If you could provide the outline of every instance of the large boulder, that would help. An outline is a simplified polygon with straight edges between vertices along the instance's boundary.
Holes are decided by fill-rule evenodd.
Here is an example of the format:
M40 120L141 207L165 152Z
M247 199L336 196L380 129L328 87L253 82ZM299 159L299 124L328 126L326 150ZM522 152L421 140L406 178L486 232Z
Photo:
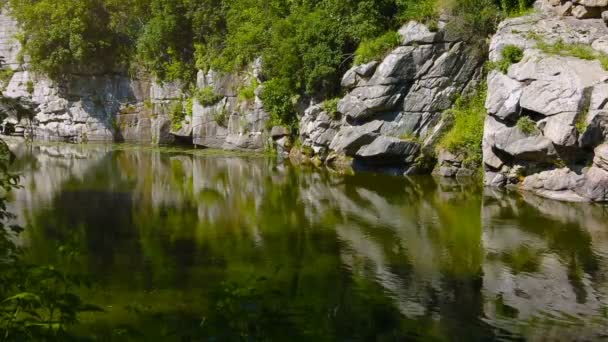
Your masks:
M378 134L360 127L345 126L336 134L329 147L333 151L344 154L348 156L354 156L360 148L373 142L378 136Z
M503 120L515 120L519 117L520 101L522 94L523 85L519 81L512 79L498 71L495 70L490 72L487 83L488 89L488 94L485 106L489 114Z
M356 154L356 157L360 159L378 164L390 164L394 163L399 164L410 164L414 162L420 151L421 145L417 142L404 140L392 137L383 136L379 136L370 144L359 149Z
M514 159L530 161L550 161L555 159L556 151L552 141L543 136L538 132L530 134L524 133L517 127L504 127L487 138L494 142L493 148L509 155Z

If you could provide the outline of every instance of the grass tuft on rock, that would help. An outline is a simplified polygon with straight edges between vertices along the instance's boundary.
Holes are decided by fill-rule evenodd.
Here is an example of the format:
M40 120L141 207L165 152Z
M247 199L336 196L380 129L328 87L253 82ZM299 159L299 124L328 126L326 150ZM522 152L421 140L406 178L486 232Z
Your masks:
M340 115L340 114L338 110L338 104L340 100L340 98L335 98L326 100L321 104L323 109L333 121L339 119Z
M523 58L524 53L522 49L515 45L506 45L501 52L501 59L496 62L488 62L488 69L495 69L500 71L505 74L507 73L510 66L514 64L519 63Z
M465 164L472 166L480 166L482 162L482 144L485 114L486 116L485 102L487 91L486 85L482 84L473 95L467 98L458 99L454 107L445 113L446 117L444 119L453 121L453 127L440 141L438 147L445 149L455 154L463 155Z
M517 120L516 126L520 131L526 134L533 134L537 132L538 132L538 128L536 124L530 117L526 116L523 116Z
M558 41L554 44L550 44L542 41L537 38L537 47L543 52L547 54L568 57L573 57L585 60L598 60L604 69L608 71L608 54L602 53L585 44L570 44L566 43L561 40Z

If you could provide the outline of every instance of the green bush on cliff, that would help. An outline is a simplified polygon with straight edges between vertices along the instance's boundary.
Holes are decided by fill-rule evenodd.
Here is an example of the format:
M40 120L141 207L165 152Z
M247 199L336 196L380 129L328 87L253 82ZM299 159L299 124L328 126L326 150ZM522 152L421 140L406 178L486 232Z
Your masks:
M496 69L500 71L505 74L507 73L510 66L521 61L523 57L523 50L517 46L513 45L506 45L501 52L501 59L496 62L488 62L487 66L489 70L490 69Z
M197 89L194 95L196 99L201 105L206 106L210 106L215 104L221 100L223 96L216 94L214 88L211 86L207 86L202 88Z
M464 155L464 160L468 165L475 166L481 166L482 158L482 145L484 122L486 113L485 106L485 101L487 90L484 83L473 95L468 98L461 98L457 100L455 106L450 110L445 113L446 117L443 119L454 122L450 130L441 140L438 147L446 149L452 153Z
M391 31L377 38L361 42L355 53L354 65L358 65L384 58L386 54L400 44L401 40L401 36L396 32Z

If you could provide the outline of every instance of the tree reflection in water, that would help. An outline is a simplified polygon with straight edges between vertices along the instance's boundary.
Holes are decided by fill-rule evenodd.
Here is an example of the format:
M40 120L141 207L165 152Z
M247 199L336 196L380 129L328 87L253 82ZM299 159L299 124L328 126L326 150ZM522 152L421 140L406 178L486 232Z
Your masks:
M551 339L593 338L605 333L607 248L606 209L600 206L558 203L533 196L496 192L467 182L438 181L428 177L407 178L368 174L347 176L280 165L268 158L191 155L186 153L56 145L16 149L25 187L17 193L13 207L28 230L25 239L32 261L55 261L54 245L72 240L81 248L80 270L97 275L99 285L83 294L108 310L104 315L86 317L78 330L118 339L135 338L189 340L211 339L230 340L290 339L297 340L401 340L405 339L474 340L506 338Z

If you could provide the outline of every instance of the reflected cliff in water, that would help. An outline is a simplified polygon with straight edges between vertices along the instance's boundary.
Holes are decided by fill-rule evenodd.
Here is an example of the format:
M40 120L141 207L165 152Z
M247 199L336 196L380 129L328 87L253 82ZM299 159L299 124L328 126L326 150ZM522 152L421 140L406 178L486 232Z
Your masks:
M73 245L80 253L72 266L95 275L98 284L84 294L107 309L107 313L84 320L82 328L120 336L133 327L144 338L205 340L217 338L282 339L287 335L293 340L434 340L527 339L550 340L593 339L607 334L608 207L560 203L529 195L498 192L470 184L435 180L429 177L407 178L368 174L346 176L279 165L269 158L204 155L98 146L18 146L12 147L18 156L16 167L22 172L24 189L17 192L12 207L27 230L24 239L30 259L40 262L57 262L57 245Z

